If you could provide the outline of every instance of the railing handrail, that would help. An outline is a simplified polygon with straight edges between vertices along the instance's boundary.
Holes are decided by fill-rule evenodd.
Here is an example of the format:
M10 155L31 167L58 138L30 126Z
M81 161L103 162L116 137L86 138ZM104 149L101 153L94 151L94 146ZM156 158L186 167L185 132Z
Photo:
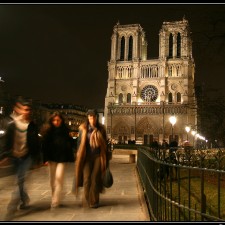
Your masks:
M208 221L223 221L225 217L224 209L221 209L221 203L220 198L222 197L220 191L222 188L220 178L225 176L225 162L222 166L222 159L225 159L225 151L220 149L213 149L215 157L212 156L206 159L207 151L205 150L194 150L188 152L182 149L176 153L178 158L184 156L187 158L179 158L183 160L174 163L170 157L170 161L164 161L169 155L169 150L165 155L161 155L154 150L148 147L141 146L138 148L137 167L144 191L146 195L147 202L152 220L173 221L197 221L201 220ZM205 189L212 184L207 181L210 178L215 180L212 182L217 182L215 186L217 187L213 192L217 197L213 205L214 209L210 209L212 203L210 203L210 197L205 193ZM176 172L177 180L173 180L170 173L173 169L174 168ZM197 181L200 183L194 189L191 184ZM196 206L192 205L195 200L194 195L200 200L195 202ZM169 180L164 179L168 172ZM209 163L208 168L205 166L207 161ZM182 185L183 183L186 189L183 189ZM182 190L182 194L177 190ZM199 193L197 197L195 193ZM162 175L163 180L160 179ZM184 201L186 195L187 199ZM211 162L213 159L215 162Z

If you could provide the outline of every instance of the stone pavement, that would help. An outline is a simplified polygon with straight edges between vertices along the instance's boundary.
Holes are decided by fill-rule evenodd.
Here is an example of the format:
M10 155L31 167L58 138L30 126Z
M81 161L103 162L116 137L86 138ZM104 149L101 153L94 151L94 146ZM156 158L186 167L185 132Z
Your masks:
M73 178L74 164L70 162L66 170L64 185L64 189L62 201L62 207L53 211L50 210L50 206L51 196L48 173L48 166L44 166L30 171L27 180L26 185L31 200L29 209L23 210L18 210L12 221L75 221L73 222L84 221L88 222L95 221L150 221L148 212L142 188L140 187L139 178L136 169L136 163L129 163L129 156L125 155L113 155L113 159L110 162L110 167L114 177L114 183L112 187L104 190L106 191L100 195L100 201L99 208L95 209L82 207L82 198L83 190L81 188L77 199L71 192ZM6 212L6 208L10 198L14 185L14 176L0 177L0 221L3 221Z

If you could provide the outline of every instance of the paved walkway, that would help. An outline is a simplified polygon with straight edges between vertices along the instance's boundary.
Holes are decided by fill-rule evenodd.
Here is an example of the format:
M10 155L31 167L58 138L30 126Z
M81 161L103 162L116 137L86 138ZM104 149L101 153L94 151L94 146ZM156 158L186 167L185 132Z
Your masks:
M27 181L27 188L31 200L29 209L23 210L18 210L14 217L13 221L75 221L73 222L82 221L149 221L149 216L142 189L139 183L139 178L136 171L136 163L129 163L129 159L128 156L122 155L113 155L113 159L111 161L110 167L114 177L114 183L112 187L104 191L106 192L100 195L100 206L96 209L82 207L82 195L83 191L81 187L79 195L77 198L71 193L72 182L73 178L74 164L70 163L67 168L66 172L63 197L62 202L62 207L53 211L50 210L50 203L51 195L48 174L48 167L46 166L30 171ZM10 196L14 186L14 176L9 176L0 178L0 221L3 221L6 212L6 208L10 198Z

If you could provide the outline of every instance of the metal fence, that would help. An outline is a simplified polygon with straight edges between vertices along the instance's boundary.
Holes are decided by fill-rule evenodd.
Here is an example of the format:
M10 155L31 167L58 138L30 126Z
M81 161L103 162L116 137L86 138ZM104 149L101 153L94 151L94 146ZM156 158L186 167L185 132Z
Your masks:
M159 149L155 150L148 147L140 146L138 148L137 167L145 195L147 204L149 209L150 217L152 221L225 221L225 149L194 150L190 148L167 149Z

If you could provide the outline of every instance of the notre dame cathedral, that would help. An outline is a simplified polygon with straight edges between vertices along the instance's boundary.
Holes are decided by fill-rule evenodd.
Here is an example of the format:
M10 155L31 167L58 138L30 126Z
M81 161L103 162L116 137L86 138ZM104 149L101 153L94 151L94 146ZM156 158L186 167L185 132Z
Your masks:
M156 139L160 144L164 139L168 142L175 138L180 146L188 137L191 144L194 137L185 130L185 126L189 126L190 130L197 130L197 112L194 88L195 66L194 59L192 55L192 42L189 24L184 17L181 21L163 22L162 26L159 32L159 55L157 59L147 59L147 42L144 31L140 24L133 24L121 25L118 23L114 26L111 41L111 56L108 65L108 83L104 109L105 123L107 130L107 135L119 143L127 143L134 140L137 144L150 144ZM177 118L173 125L170 120L171 115Z

